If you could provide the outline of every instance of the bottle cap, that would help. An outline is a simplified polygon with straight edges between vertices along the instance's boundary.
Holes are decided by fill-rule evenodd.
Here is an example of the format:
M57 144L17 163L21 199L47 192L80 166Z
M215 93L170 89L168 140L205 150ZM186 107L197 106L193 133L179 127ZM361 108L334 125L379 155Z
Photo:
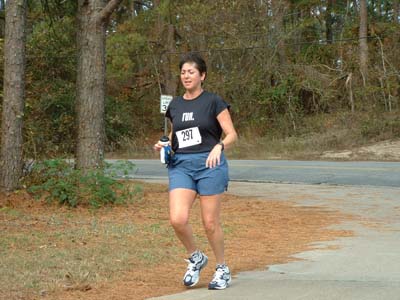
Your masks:
M160 139L161 142L168 142L169 140L170 139L166 136L162 136Z

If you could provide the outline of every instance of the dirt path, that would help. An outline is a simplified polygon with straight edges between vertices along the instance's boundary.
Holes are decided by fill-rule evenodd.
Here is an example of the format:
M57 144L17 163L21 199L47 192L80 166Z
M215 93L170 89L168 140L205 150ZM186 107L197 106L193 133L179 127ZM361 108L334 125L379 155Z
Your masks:
M400 140L390 140L377 143L371 145L358 148L340 151L328 151L322 154L321 159L338 159L365 160L392 161L392 160L399 161L400 159Z

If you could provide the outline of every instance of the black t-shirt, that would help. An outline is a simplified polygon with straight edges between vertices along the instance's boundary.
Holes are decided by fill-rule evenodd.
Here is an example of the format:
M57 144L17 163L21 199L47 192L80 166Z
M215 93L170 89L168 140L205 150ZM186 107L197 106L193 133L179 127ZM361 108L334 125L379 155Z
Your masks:
M197 98L190 100L186 100L181 96L175 97L170 103L166 112L166 116L171 120L173 126L172 139L172 147L175 153L195 153L211 151L214 146L221 140L222 129L216 117L225 109L231 107L221 97L211 92L203 91Z

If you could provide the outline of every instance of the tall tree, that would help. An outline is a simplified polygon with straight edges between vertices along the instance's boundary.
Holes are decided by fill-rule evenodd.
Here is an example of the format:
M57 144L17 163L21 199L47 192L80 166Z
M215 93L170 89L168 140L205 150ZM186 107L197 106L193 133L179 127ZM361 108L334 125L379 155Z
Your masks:
M162 61L164 61L162 67L162 71L164 79L164 93L168 95L176 95L177 91L177 82L173 75L172 68L172 56L164 53L162 56ZM166 45L168 53L172 53L176 51L175 44L175 28L173 24L167 24L166 29L167 33L166 34Z
M4 0L0 0L0 38L4 38L5 17L4 13L5 9L5 4Z
M106 30L111 14L123 0L79 0L77 18L78 27L77 42L78 52L77 95L76 100L77 128L76 168L86 170L101 167L103 162L104 154L105 124L104 116L105 110L105 46Z
M281 67L285 67L287 63L287 59L285 42L284 21L284 17L287 12L288 3L284 0L278 1L271 1L272 11L275 18L274 21L275 28L277 41L277 51L279 62Z
M22 171L23 142L22 133L24 111L25 91L25 67L26 69L25 54L26 24L26 16L27 0L6 1L4 59L4 95L2 117L1 156L0 157L0 188L10 191L17 188Z
M328 44L331 44L333 40L333 33L332 26L333 20L332 16L333 2L335 0L328 0L326 10L326 16L325 20L326 26L326 39Z
M399 0L393 0L393 18L395 23L399 23L399 19L400 9Z
M173 75L172 68L172 57L171 53L176 52L175 27L171 21L171 16L164 16L160 13L157 20L158 44L163 46L163 48L160 59L161 63L161 75L162 79L161 88L161 93L175 96L177 91L177 84L176 80ZM155 0L153 4L156 9L160 9L160 0ZM168 9L170 9L171 3L168 3Z
M353 0L353 11L354 15L357 15L358 13L358 7L357 0Z
M360 9L359 38L359 57L360 71L363 79L364 87L366 84L368 65L368 46L367 42L368 30L368 25L367 18L368 20L367 7L367 1L365 0L360 0Z

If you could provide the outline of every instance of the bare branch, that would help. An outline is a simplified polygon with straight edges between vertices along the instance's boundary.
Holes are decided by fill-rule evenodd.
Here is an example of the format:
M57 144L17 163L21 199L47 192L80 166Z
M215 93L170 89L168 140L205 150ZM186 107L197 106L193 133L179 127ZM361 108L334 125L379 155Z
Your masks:
M112 0L108 2L108 3L101 11L99 15L99 20L102 22L107 22L114 11L120 4L123 1L121 0Z

